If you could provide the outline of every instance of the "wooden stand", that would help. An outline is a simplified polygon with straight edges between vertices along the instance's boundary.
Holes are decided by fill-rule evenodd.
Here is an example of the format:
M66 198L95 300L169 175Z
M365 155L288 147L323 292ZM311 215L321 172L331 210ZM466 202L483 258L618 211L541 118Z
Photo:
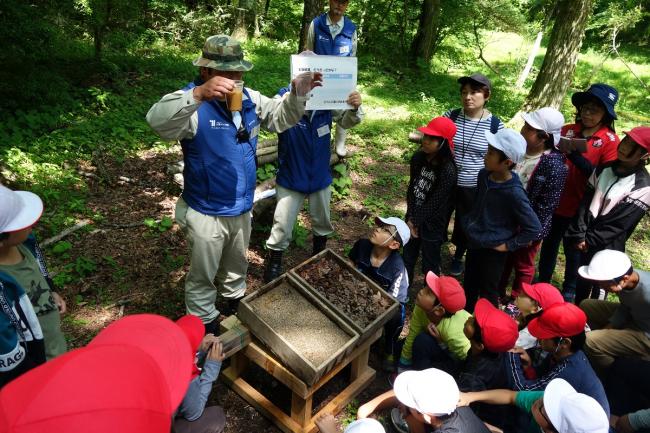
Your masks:
M254 341L243 349L232 356L230 367L223 371L223 377L226 383L238 394L286 433L311 433L317 430L314 420L323 413L337 414L341 410L374 379L376 371L368 366L368 361L370 346L381 337L383 329L380 328L366 340L357 346L353 351L321 378L313 386L309 386L282 365L260 344ZM290 389L292 393L291 414L288 415L253 387L240 376L252 361ZM316 414L312 417L312 402L313 394L349 364L351 365L350 384ZM240 323L234 315L221 322L221 327L227 330Z

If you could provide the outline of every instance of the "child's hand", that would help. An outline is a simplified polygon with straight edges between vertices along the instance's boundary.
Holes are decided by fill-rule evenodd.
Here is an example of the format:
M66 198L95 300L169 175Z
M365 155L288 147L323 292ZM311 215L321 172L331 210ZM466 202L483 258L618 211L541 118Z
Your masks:
M582 252L586 252L588 249L586 242L587 241L581 241L576 244L576 249Z
M225 358L223 351L223 347L221 341L217 339L216 340L216 341L212 343L212 345L209 351L207 356L207 360L212 360L220 362L222 362Z
M510 352L519 354L523 368L528 368L532 363L531 359L527 351L524 349L520 347L514 347L514 348L510 350Z
M321 415L314 421L321 433L338 433L338 428L334 417L331 413L327 413Z
M631 433L635 431L632 427L629 421L629 417L627 414L619 417L618 418L616 422L615 429L617 433Z
M202 352L207 352L210 348L210 346L219 339L212 334L210 333L205 335L201 342L199 349Z
M56 292L52 292L53 299L56 306L57 306L58 310L61 315L66 313L67 311L67 307L65 302L63 298Z
M505 243L501 243L503 244L498 245L492 248L495 250L501 252L506 252L508 251L507 247Z
M434 323L429 323L427 327L429 334L437 340L439 341L441 340L441 336L439 331Z

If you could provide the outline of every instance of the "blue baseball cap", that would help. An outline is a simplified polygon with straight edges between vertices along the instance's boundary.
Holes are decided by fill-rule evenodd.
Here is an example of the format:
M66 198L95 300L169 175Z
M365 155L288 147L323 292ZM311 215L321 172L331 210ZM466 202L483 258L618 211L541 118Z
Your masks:
M618 119L615 112L614 107L619 98L619 93L614 87L600 83L591 85L585 92L577 92L573 94L571 100L573 105L578 109L587 102L594 97L600 101L604 106L609 115L614 119Z
M526 141L522 135L518 132L508 128L504 128L493 134L489 131L485 131L484 134L487 141L491 146L503 152L512 162L516 164L522 161L525 155L527 146Z

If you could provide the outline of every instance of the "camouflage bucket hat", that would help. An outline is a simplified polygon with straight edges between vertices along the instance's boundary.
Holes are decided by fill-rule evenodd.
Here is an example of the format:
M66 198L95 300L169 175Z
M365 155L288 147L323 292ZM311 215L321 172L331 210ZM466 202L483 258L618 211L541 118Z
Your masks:
M193 63L195 66L211 68L222 71L250 71L253 67L252 63L244 60L244 54L240 44L237 40L226 35L215 35L209 37L205 42L202 53Z

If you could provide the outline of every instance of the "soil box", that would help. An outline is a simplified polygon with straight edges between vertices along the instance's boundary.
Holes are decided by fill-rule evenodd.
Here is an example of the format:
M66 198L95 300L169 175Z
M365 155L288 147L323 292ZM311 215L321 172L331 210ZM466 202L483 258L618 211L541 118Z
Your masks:
M363 341L389 321L399 308L399 303L378 285L360 272L347 260L330 250L326 249L292 269L290 273L327 305L349 323L352 328L360 334L359 342Z
M306 383L311 385L332 368L355 347L359 334L334 311L316 296L304 287L291 276L286 274L242 299L238 309L238 317L249 329L257 337Z

